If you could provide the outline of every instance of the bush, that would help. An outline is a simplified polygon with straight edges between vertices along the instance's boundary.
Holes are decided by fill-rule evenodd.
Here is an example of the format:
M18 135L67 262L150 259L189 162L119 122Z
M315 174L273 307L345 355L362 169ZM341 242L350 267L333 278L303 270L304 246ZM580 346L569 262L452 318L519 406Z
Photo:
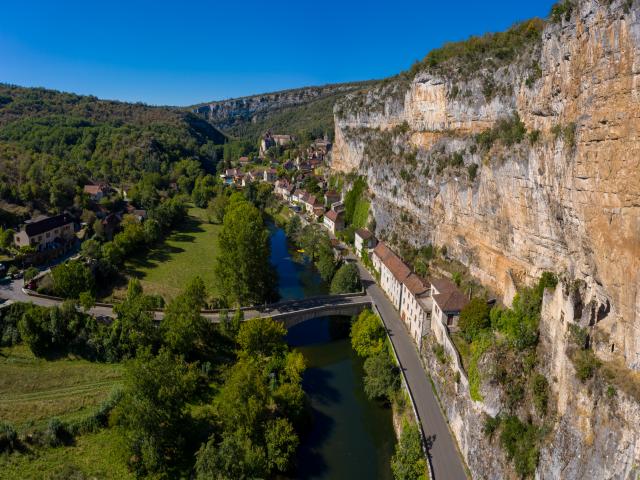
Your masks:
M358 292L361 288L359 272L356 264L352 263L346 263L339 268L335 274L331 283L331 287L330 288L331 294L352 293Z
M473 163L467 166L467 170L470 181L474 181L477 175L478 168L478 164Z
M352 347L358 355L365 358L373 355L383 350L386 333L381 321L377 315L370 310L365 310L359 314L352 325L350 334Z
M513 462L516 472L523 478L533 476L537 467L539 456L538 440L539 434L539 430L535 425L521 422L519 418L515 416L508 416L502 423L503 427L500 437L501 444L506 453L508 459Z
M432 348L432 350L436 358L440 363L444 365L448 362L448 358L445 351L443 346L439 343L435 343Z
M547 411L548 400L549 396L549 385L547 380L545 376L536 372L533 377L531 382L532 386L532 392L534 404L537 410L541 415L545 415Z
M6 452L10 453L16 450L19 446L19 442L16 430L9 422L0 421L0 453Z
M489 415L485 414L483 425L483 433L487 438L492 439L495 432L499 427L501 422L501 418L498 414L496 417L492 417Z
M600 365L600 362L591 350L580 350L582 351L575 352L572 359L577 376L583 383L594 376Z
M468 342L472 342L475 337L482 331L490 327L491 326L490 313L491 308L490 308L485 299L476 297L471 300L462 310L460 314L459 327L463 336Z
M418 425L414 424L410 425L405 421L391 464L394 479L399 480L427 480L427 466L425 457L422 448L422 443L421 434Z
M54 417L49 422L45 431L45 440L48 445L52 447L56 447L64 445L68 445L73 441L73 437L69 431L68 426L59 419Z
M400 386L400 379L398 369L390 357L389 353L383 350L367 358L364 363L364 370L365 374L364 381L364 389L367 396L371 399L386 399L387 401L391 399Z

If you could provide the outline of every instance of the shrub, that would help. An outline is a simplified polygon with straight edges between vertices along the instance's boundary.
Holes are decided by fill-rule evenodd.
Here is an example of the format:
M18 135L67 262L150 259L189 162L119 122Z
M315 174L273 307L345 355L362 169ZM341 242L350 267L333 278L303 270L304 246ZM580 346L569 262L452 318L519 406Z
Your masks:
M501 420L500 416L492 417L489 415L485 414L483 424L483 428L482 426L483 433L487 438L492 439L493 436L496 430L499 428Z
M432 348L432 352L433 351L436 358L440 363L444 365L448 362L448 358L445 351L443 346L439 343L435 343Z
M550 15L552 22L556 23L560 23L563 19L568 22L571 18L574 7L574 0L562 0L552 6L551 10Z
M467 170L470 181L474 181L477 175L478 168L478 164L473 163L467 166Z
M9 422L0 421L0 453L6 452L10 453L14 451L18 448L19 444L17 433L14 427Z
M359 272L356 264L352 263L346 263L339 268L335 274L331 283L330 290L332 294L351 293L358 292L361 288Z
M67 425L54 416L49 422L45 431L45 441L49 446L56 447L70 444L73 439L70 433Z
M368 357L382 351L384 346L385 330L378 316L370 310L366 310L360 313L352 325L350 334L352 347L360 357Z
M501 444L506 453L508 459L513 462L516 472L523 478L533 476L538 463L539 455L538 440L539 430L535 425L521 422L519 418L515 416L508 416L502 423L503 427L500 437Z
M580 350L582 351L575 352L572 359L576 372L577 376L583 383L594 376L600 364L600 362L591 350Z
M422 443L421 434L418 426L414 424L410 425L405 422L391 463L394 479L399 480L427 480L426 466L426 460L422 448Z
M364 388L365 392L370 399L381 399L390 400L393 396L400 386L400 379L398 369L387 351L383 350L365 359L364 368L365 373L364 382Z
M462 334L468 342L472 342L475 337L482 331L490 327L491 323L490 318L490 308L485 299L476 297L471 300L462 310L460 314L459 325Z
M541 415L545 415L547 411L548 400L549 396L549 385L547 380L545 376L536 372L533 377L531 381L533 400L536 409Z

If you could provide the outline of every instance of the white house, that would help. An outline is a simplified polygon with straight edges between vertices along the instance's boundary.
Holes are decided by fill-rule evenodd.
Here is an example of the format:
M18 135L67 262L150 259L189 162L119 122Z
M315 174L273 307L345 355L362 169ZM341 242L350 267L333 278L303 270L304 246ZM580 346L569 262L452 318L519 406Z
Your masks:
M424 280L413 272L402 281L403 294L402 295L402 302L400 311L401 317L412 337L420 349L422 340L423 335L429 330L432 311L431 286L428 282Z
M337 231L344 229L344 220L342 214L337 212L333 210L329 210L324 216L323 223L326 228L335 235Z
M381 241L374 250L374 269L377 263L379 267L381 286L383 290L391 300L396 309L400 311L402 303L402 294L403 292L402 283L411 272L408 266L392 251Z
M354 235L355 241L355 249L358 256L362 257L362 250L365 249L369 250L375 247L376 241L375 237L373 235L369 230L360 228L356 230Z

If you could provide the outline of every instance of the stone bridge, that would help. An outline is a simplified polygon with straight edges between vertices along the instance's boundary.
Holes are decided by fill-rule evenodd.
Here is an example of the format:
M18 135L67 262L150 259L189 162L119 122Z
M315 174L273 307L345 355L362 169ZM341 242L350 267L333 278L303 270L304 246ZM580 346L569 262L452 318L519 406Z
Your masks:
M305 321L328 316L353 316L372 306L372 299L363 293L356 294L332 295L313 297L299 300L280 302L257 309L243 309L245 319L270 317L283 323L288 329ZM217 324L220 320L220 312L203 312L204 316ZM233 311L229 311L229 315L233 315Z

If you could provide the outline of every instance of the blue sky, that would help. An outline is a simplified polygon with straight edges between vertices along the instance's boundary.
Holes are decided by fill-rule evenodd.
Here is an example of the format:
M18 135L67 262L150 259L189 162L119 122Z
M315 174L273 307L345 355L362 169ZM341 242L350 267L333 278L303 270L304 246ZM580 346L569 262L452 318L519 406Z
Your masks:
M111 1L24 0L5 3L0 16L0 82L29 86L40 86L106 98L157 104L185 105L295 87L385 77L398 73L446 41L463 39L473 34L502 30L519 20L547 15L554 0L445 1L413 0L366 1L330 0L311 2L300 0L260 2L236 0L219 1L187 0L177 2L137 0Z

